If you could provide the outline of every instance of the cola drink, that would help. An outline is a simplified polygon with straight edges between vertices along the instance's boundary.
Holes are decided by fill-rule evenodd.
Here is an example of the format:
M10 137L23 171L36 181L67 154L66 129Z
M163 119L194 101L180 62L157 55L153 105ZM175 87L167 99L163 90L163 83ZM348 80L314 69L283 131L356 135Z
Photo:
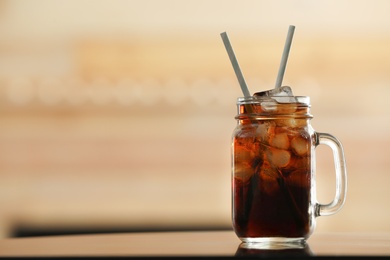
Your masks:
M232 209L233 227L238 237L242 240L248 242L282 238L296 240L304 240L310 235L314 228L314 196L312 188L314 179L314 159L313 150L315 146L315 133L310 124L311 115L309 111L310 101L308 97L271 97L259 94L254 96L238 99L238 113L236 117L238 124L233 134L232 149Z
M232 216L233 228L239 238L245 243L279 244L283 243L294 244L305 243L314 230L316 217L321 216L332 215L338 212L344 204L347 190L347 174L343 148L339 140L331 134L317 132L312 129L310 122L310 98L294 96L290 88L286 86L281 86L293 34L295 27L290 25L276 83L274 89L257 93L251 96L226 33L221 34L224 43L244 96L237 99L238 113L236 117L238 123L233 133L232 148ZM322 204L316 201L315 165L315 148L322 144L329 146L333 151L336 177L336 192L333 201L327 204Z

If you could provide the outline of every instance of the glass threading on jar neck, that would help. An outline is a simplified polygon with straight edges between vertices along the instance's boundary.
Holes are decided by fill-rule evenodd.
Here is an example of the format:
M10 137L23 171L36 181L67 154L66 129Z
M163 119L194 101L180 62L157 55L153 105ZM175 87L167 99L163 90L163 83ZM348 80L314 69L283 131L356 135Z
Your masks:
M310 113L310 98L306 96L298 96L296 97L241 97L237 99L237 107L238 113L235 118L238 120L267 120L288 118L303 119L310 119L313 117Z

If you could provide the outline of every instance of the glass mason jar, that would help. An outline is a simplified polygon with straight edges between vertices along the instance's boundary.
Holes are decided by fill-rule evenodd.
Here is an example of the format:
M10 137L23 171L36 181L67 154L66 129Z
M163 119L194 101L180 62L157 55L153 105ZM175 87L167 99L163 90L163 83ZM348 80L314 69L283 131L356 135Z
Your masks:
M315 218L322 215L330 215L336 213L344 204L347 184L346 167L342 145L334 136L314 131L310 123L310 97L257 97L238 98L237 103L238 110L237 123L232 139L232 220L234 229L238 237L244 242L283 243L303 244L315 229ZM334 158L336 175L336 194L334 200L328 204L321 204L316 201L315 166L315 148L321 144L329 145L332 150Z

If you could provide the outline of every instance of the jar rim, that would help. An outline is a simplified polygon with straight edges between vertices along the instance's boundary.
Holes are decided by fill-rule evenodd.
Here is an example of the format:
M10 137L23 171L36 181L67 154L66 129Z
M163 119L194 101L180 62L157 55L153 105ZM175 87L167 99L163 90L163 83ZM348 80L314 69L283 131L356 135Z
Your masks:
M241 104L246 103L246 104L251 103L256 103L260 102L267 101L275 102L279 104L301 104L305 105L310 106L310 97L308 96L251 96L247 97L238 97L237 100L237 104Z

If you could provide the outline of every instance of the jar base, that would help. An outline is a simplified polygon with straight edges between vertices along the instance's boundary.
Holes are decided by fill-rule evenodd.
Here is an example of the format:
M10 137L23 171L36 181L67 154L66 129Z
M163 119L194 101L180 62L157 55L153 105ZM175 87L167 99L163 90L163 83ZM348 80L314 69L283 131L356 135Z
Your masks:
M306 239L303 237L294 238L286 237L241 237L239 238L243 243L240 245L244 248L257 249L286 249L301 248L305 248L306 246Z

